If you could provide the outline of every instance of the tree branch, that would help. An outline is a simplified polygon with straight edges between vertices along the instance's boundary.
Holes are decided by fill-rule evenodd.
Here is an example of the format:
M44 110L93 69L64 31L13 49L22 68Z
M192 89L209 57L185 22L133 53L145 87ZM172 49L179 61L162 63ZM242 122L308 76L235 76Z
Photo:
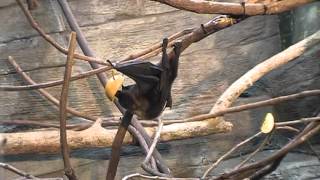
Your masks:
M77 32L78 36L77 40L80 47L86 56L87 55L93 57L95 57L95 53L93 51L89 46L84 35L81 30L71 10L67 1L65 0L58 0L59 3L71 29ZM132 118L131 123L132 125L134 121L136 125L133 125L142 135L146 140L147 144L150 145L151 138L150 140L150 138L147 134L143 127L140 123L136 118ZM170 172L169 168L166 166L160 155L160 153L156 153L156 158L159 160L157 161L160 170L167 174L171 173ZM105 75L100 73L101 74L96 74L99 79L104 88L107 82L107 79ZM123 107L121 107L121 106L117 100L115 100L114 103L123 115L125 111ZM91 67L94 69L99 68L99 65L93 62L89 62Z
M48 42L59 51L64 54L68 54L68 50L67 49L63 47L44 31L33 18L30 12L27 8L26 9L21 1L22 0L16 0L16 1L22 10L26 17L29 22L34 29ZM96 58L94 58L75 53L74 57L81 60L92 62L103 65L109 66L109 64L100 59Z
M278 151L272 155L260 161L253 163L247 165L240 168L223 174L213 179L223 179L228 178L239 175L247 171L251 171L257 169L259 169L275 161L285 155L292 149L303 143L318 132L320 129L320 122L310 122L304 129L301 133L300 133L293 139Z
M9 56L8 59L10 63L15 69L18 74L22 76L24 80L28 82L28 83L32 85L36 85L36 81L35 83L21 68L14 59L13 57ZM68 107L66 107L67 111L72 114L76 116L80 117L93 121L94 121L98 118L95 117L83 114L80 112L79 112L72 108ZM38 90L42 95L56 106L59 106L59 100L58 100L47 91L43 89L38 89Z
M39 179L37 178L36 177L16 168L15 167L5 163L1 163L0 161L0 167L1 167L10 171L18 175L27 179Z
M66 176L71 180L77 180L77 178L71 164L69 156L69 149L67 140L66 125L66 118L67 114L66 110L68 98L68 91L70 82L69 80L71 76L72 70L72 66L73 62L74 52L76 48L76 34L75 32L71 32L69 43L66 66L64 76L64 83L62 87L60 102L60 140L61 150L63 158L64 164L64 171Z
M273 2L268 4L260 3L240 3L224 2L220 2L201 0L153 0L173 7L179 9L193 12L201 14L216 14L239 15L248 15L246 16L263 15L278 14L295 8L315 1L316 0L284 0L277 2Z
M242 76L236 81L226 90L224 92L219 98L209 113L213 113L226 108L230 106L239 96L243 92L248 88L253 85L253 83L260 79L260 78L268 73L273 70L291 61L300 56L309 49L320 42L320 31L317 32L302 40L283 51L277 54L261 63L257 65Z

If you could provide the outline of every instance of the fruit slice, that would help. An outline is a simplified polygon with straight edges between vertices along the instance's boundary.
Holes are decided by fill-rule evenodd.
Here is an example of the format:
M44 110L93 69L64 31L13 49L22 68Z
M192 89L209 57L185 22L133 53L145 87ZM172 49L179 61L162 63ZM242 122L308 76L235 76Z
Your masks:
M115 71L112 72L113 76L112 74L113 77L109 78L107 83L105 87L105 92L108 98L112 101L114 101L116 92L121 88L124 81L124 79L123 75L118 74L117 75Z
M273 129L275 125L274 118L272 114L273 113L267 113L263 123L260 129L261 129L261 132L266 133L264 134L270 133Z

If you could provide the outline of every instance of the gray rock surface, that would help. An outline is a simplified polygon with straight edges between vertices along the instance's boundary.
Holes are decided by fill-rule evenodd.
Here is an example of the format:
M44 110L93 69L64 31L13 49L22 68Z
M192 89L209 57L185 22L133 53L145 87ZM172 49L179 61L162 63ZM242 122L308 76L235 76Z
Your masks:
M257 16L249 18L243 22L221 31L193 45L182 54L179 70L179 75L173 86L174 101L172 110L166 110L163 118L183 118L202 113L207 113L221 93L244 73L262 61L281 51L281 42L278 16ZM107 1L71 0L70 4L75 15L91 46L99 57L107 59L116 60L138 51L145 49L158 42L163 38L187 28L199 26L211 19L212 15L200 15L175 9L152 1L140 0L111 0ZM164 158L177 176L200 176L208 165L224 152L245 138L256 132L265 113L273 111L279 116L279 120L295 119L299 117L309 116L315 112L320 103L320 98L309 98L275 106L229 115L224 118L235 124L233 132L166 143L160 146ZM6 0L0 2L0 24L7 24L0 27L0 84L20 85L25 83L14 71L7 61L9 55L15 57L20 64L36 82L43 82L62 79L66 57L50 46L31 28L15 2ZM272 72L255 84L248 92L251 97L247 98L240 98L238 103L254 102L261 99L298 92L302 90L319 88L319 79L320 65L319 58L320 47L317 46L303 56L279 69ZM22 119L48 121L58 121L58 110L50 103L45 100L35 91L24 91L22 92L0 92L0 119L11 120ZM71 83L69 100L71 106L82 112L97 116L120 115L114 106L105 98L104 91L95 77L85 79ZM41 6L32 13L41 26L62 45L66 47L68 41L69 29L55 0L40 0ZM56 156L39 156L30 155L15 157L2 157L2 160L10 163L30 173L47 177L61 175L62 161ZM107 155L111 154L109 150L99 149L75 152L73 162L79 175L84 179L104 179ZM142 161L141 152L136 147L128 146L123 154L134 154L138 156L126 156L121 159L118 177L141 170L138 163ZM281 167L285 169L293 169L293 171L280 170L282 179L290 179L292 172L297 179L304 167L303 163L319 168L313 157L303 157ZM91 69L86 62L75 62L74 73L82 72ZM55 97L59 97L61 86L48 89ZM13 174L1 170L0 179L11 179ZM311 169L308 177L319 177L315 171ZM255 141L248 149L252 149L259 141ZM313 28L305 34L310 34L318 28ZM158 60L160 56L152 59ZM297 162L299 166L293 166ZM315 6L319 8L319 3Z

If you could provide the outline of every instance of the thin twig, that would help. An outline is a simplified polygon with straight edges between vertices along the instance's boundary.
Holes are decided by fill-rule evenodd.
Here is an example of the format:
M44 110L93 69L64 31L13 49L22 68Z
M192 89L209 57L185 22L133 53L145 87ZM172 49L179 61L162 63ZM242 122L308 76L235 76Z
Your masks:
M266 175L270 173L276 169L279 165L283 159L286 155L283 156L282 156L275 160L268 166L264 167L257 171L253 173L254 174L249 177L250 180L259 180L261 179Z
M144 138L138 130L132 126L129 126L128 129L129 132L136 138L139 143L139 144L142 148L142 149L146 155L147 153L148 155L149 149L149 148ZM150 161L152 168L158 171L155 159L153 156Z
M216 162L209 167L202 176L201 179L205 179L208 175L214 168L218 166L219 163L231 154L240 147L249 142L257 137L259 137L262 133L263 132L259 132L250 137L239 143L231 149L218 159L217 158Z
M208 33L204 34L202 28L193 29L192 33L188 33L182 40L182 46L181 51L185 50L189 46L193 43L197 42L211 34L225 28L235 24L230 18L225 18L224 20L216 19L212 20L202 26L207 29ZM45 83L41 83L36 85L20 86L12 86L4 85L0 86L0 91L10 91L29 90L43 88L51 87L63 84L63 80L56 80L58 81L53 81ZM95 66L94 70L88 71L84 73L81 73L75 76L70 79L72 81L88 77L92 75L98 74L99 79L103 86L106 84L106 78L100 73L111 69L108 63L108 66L103 66L101 67ZM73 16L67 16L66 15L67 19L76 27L71 28L77 30L78 37L81 31L74 19ZM88 46L86 42L79 41L84 47L81 49L86 50L85 54L95 55ZM58 2L62 3L61 7L62 7L65 13L72 14L71 11L66 2L60 1ZM169 54L170 60L175 54L172 50ZM85 40L84 35L81 40ZM88 63L95 64L94 62L90 62ZM146 58L145 56L140 58ZM19 1L21 0L16 0ZM119 109L119 105L118 106Z
M14 59L13 57L9 56L8 59L11 65L15 68L16 72L22 76L24 80L31 84L31 85L35 85L37 83L33 81L21 68ZM72 114L76 116L80 117L93 121L94 121L98 118L95 117L83 114L72 108L68 107L66 107L67 111ZM59 107L59 100L58 100L47 91L43 89L38 89L39 92L47 99L51 102L58 107Z
M297 133L302 132L298 129L290 126L276 126L275 128L278 130L286 130L291 131Z
M64 166L65 175L70 179L73 180L77 180L77 178L72 167L69 156L69 149L67 140L66 125L66 116L67 114L66 110L68 97L68 91L70 82L69 80L71 76L72 70L72 66L73 62L74 52L76 48L76 33L72 32L70 36L69 46L69 50L68 52L66 66L64 76L64 83L62 87L60 103L60 137L61 151L63 156Z
M270 139L272 135L272 133L269 133L264 139L262 143L260 144L258 148L249 155L247 156L245 160L244 160L233 169L237 169L239 168L245 164L247 162L257 153L261 150L263 149L263 148L267 143Z
M172 173L166 164L166 163L162 158L161 154L155 149L153 154L155 159L156 159L156 162L159 169L162 172L169 175ZM135 128L139 129L143 129L142 131L139 131L145 139L146 142L149 147L151 146L152 142L151 143L151 139L148 135L147 132L146 132L140 122L136 120L133 118L131 122L131 123Z
M316 156L320 163L320 155L317 151L313 146L309 140L307 140L307 144L311 151L313 152L314 156Z
M153 170L152 169L148 167L148 162L149 162L151 157L152 157L157 144L160 138L161 133L163 125L163 123L160 116L159 118L158 116L158 127L155 134L153 141L147 154L145 159L142 163L142 168L153 175L168 176L167 174L163 174Z
M42 128L60 128L60 125L58 124L46 123L37 121L29 120L0 120L0 124L3 125L15 125L32 126L38 126ZM80 123L82 124L68 125L66 127L67 129L78 130L82 130L90 127L92 123Z
M0 91L15 91L28 90L32 90L51 87L57 86L63 84L63 80L55 80L57 81L53 81L42 83L40 83L32 85L16 86L4 85L0 86ZM108 66L104 66L97 69L91 70L75 75L70 78L70 81L73 81L89 77L90 76L101 73L107 71L111 69L112 68Z
M292 149L303 143L318 132L320 129L320 123L318 122L310 122L304 129L301 133L300 133L293 139L278 151L272 155L260 161L253 163L247 165L240 168L223 174L213 179L222 179L229 178L231 177L250 170L250 171L264 167L269 164L281 157L285 155Z
M297 120L287 121L283 122L279 122L274 125L278 126L285 126L297 124L304 123L308 123L318 121L320 121L320 117L310 117L308 118L304 118Z
M237 149L237 148L250 141L254 138L262 134L262 132L261 131L256 134L241 142L234 147L225 154L218 159L215 163L208 168L204 174L203 173L202 179L205 179L212 170L224 159ZM261 150L271 137L272 132L271 134L268 134L267 136L257 149L251 154L242 162L233 169L236 170L242 167L244 163L248 161L250 159L258 152ZM275 129L279 130L282 129L292 130L293 131L298 132L300 131L295 129L295 128L283 126L279 127L276 126Z
M152 143L150 147L150 149L143 163L148 163L153 153L160 138L161 132L162 131L163 123L160 117L158 119L158 127L156 132Z
M270 99L252 103L227 108L219 110L215 112L207 114L203 114L195 116L185 119L181 120L177 120L165 121L164 124L167 124L168 122L179 123L190 122L195 121L199 121L211 118L214 118L225 114L239 112L246 110L257 108L265 106L268 106L277 104L291 100L297 99L298 98L302 98L312 96L316 96L320 95L320 90L310 90L306 91L303 91L299 93L289 95L285 96L282 96ZM306 120L309 121L311 120Z
M21 1L22 0L16 0L16 1L22 10L24 14L33 28L48 42L59 51L64 54L65 54L69 53L67 49L63 47L44 31L35 20L32 16L30 12L27 8L26 9ZM103 65L109 66L109 63L107 63L100 59L87 56L76 53L75 52L74 58L80 59L86 61L92 62Z
M10 171L18 175L27 179L39 179L34 176L22 171L23 170L20 170L11 165L5 163L1 163L0 161L0 167L1 167Z
M265 138L263 141L255 151L253 152L244 160L233 169L237 169L241 167L247 162L256 154L260 151L261 151L271 138L273 134L274 133L269 133ZM287 130L292 131L296 133L297 133L301 132L297 129L289 126L276 126L275 129L278 130Z
M134 173L136 174L131 174L124 177L122 180L129 180L133 178L135 179L139 178L137 179L149 179L153 180L151 179L162 180L199 180L199 178L174 178L170 177L154 176L149 176L138 173Z
M132 54L122 59L120 62L129 61L139 58L140 59L146 59L157 54L161 51L162 45L162 41L159 43L154 45L147 49L146 49L134 54ZM189 28L174 34L169 37L168 40L169 42L168 47L171 47L174 43L173 41L183 36L191 33L194 29L195 28Z

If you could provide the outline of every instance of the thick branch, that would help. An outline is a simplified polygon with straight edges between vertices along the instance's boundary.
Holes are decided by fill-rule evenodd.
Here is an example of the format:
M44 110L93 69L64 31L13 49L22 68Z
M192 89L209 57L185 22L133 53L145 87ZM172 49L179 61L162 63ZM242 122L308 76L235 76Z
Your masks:
M59 152L59 134L57 130L50 130L46 131L29 132L13 133L0 133L0 135L7 139L7 144L3 148L4 154L38 153L55 153ZM191 122L179 124L172 124L163 126L160 141L166 141L189 138L199 136L210 135L208 134L227 132L231 130L231 123L222 123L219 121L201 121L197 122ZM95 123L93 126L85 130L79 131L67 130L68 138L68 144L71 149L75 149L95 147L110 147L116 133L116 129L103 129L100 125ZM134 142L128 132L124 140L124 144L130 144ZM150 138L155 132L155 127L149 127L145 129ZM153 153L159 152L157 150Z
M226 108L230 106L239 96L242 93L248 88L255 82L268 73L273 70L291 61L300 56L304 53L309 49L320 42L320 31L317 32L301 41L291 46L285 50L277 54L261 63L257 65L242 76L229 87L219 98L212 109L211 108L210 114Z
M257 3L234 3L220 2L201 0L153 0L161 3L166 4L175 8L180 9L202 14L217 14L240 15L246 15L250 16L257 15L263 15L276 14L290 10L295 8L315 1L316 0L285 0L277 2L273 2L269 4Z

